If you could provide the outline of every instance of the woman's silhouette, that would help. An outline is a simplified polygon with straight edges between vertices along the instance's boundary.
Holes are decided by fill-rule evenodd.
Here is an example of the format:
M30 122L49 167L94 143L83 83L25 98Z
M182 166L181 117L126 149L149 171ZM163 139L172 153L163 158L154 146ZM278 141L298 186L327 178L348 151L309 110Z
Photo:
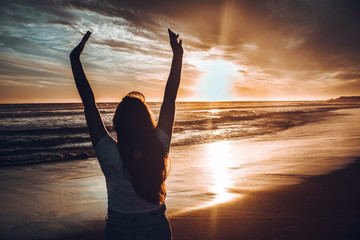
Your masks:
M171 69L166 85L164 97L157 125L152 114L145 102L145 97L140 93L135 91L127 94L118 105L113 120L114 129L117 136L117 142L110 136L104 125L99 111L96 104L94 95L81 65L80 56L92 32L87 32L80 43L73 50L70 55L71 65L76 85L84 106L86 120L90 134L91 140L106 180L108 199L108 214L106 222L105 239L171 239L171 231L168 219L165 214L165 201L166 191L164 183L168 173L168 155L175 113L175 102L180 81L183 55L182 40L178 41L178 35L168 30L173 55Z

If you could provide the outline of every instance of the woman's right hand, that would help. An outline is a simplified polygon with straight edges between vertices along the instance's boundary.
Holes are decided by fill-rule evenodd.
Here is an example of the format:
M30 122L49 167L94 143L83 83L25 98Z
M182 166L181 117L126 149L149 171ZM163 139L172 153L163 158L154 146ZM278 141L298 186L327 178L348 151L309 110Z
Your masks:
M88 30L87 32L84 36L80 43L74 48L70 54L70 59L79 59L82 52L86 43L88 40L91 34L90 30L89 32Z
M182 40L180 40L178 41L179 34L176 34L169 29L168 30L170 42L171 47L174 54L175 55L183 55Z

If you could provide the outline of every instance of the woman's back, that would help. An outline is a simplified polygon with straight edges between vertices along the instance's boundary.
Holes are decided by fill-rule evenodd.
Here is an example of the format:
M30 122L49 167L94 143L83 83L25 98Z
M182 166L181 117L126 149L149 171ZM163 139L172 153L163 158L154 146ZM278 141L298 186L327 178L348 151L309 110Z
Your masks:
M124 169L124 164L116 142L110 135L105 135L98 143L95 148L95 151L106 180L106 184L108 196L108 205L109 209L119 212L126 213L136 213L157 210L162 205L149 202L140 197L136 192L131 181L131 177L126 173L126 169ZM165 149L169 149L170 139L161 129L157 129L157 135L159 140Z
M117 107L113 120L114 129L117 136L117 144L124 167L125 175L130 178L136 192L140 197L151 203L158 204L164 203L166 194L165 183L168 172L167 166L168 160L168 153L169 149L164 145L169 145L170 141L169 137L165 137L168 139L164 144L160 141L158 132L164 132L158 128L157 129L153 115L145 102L145 98L140 92L131 92L124 97Z
M91 33L87 32L78 46L74 48L70 55L71 65L77 89L84 105L86 121L88 126L91 140L96 152L102 170L106 179L108 198L108 213L106 221L105 239L171 239L171 228L165 213L166 208L165 203L165 180L167 176L167 161L175 114L175 102L180 82L183 52L181 40L177 40L178 36L168 29L173 56L170 73L166 84L164 98L160 111L158 124L156 125L148 108L145 103L145 99L138 96L126 96L119 105L114 118L114 128L117 135L117 142L112 138L105 127L95 101L94 95L81 65L80 56ZM141 100L140 108L145 107L144 111L134 114L134 106L127 104L121 104L127 101L139 102ZM127 111L117 111L124 106ZM133 92L129 95L140 95Z

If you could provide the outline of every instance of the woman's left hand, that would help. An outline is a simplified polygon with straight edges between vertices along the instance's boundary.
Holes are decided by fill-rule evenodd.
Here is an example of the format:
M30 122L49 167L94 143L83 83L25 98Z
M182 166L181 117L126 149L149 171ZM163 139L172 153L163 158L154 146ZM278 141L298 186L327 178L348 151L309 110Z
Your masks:
M174 54L183 56L182 40L179 40L179 43L178 40L179 34L176 34L169 29L168 30L170 42L171 47Z
M80 56L83 50L85 45L89 38L91 34L90 30L89 32L88 30L87 32L84 36L80 43L74 48L70 54L70 59L73 59L80 58Z

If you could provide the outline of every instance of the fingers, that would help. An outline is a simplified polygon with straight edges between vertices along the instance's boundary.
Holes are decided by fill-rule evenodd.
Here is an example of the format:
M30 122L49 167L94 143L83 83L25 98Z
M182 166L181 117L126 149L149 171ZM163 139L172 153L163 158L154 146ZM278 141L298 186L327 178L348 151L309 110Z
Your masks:
M174 38L175 35L174 32L172 32L169 28L168 31L170 40Z
M176 45L180 45L180 47L182 42L181 39L178 43L179 34L175 34L174 32L169 29L168 30L170 40L170 44L173 49Z
M91 34L90 30L89 32L88 30L87 32L84 36L80 43L81 46L84 46L88 40Z
M170 44L173 52L175 54L183 54L182 44L182 40L180 38L178 42L179 34L175 34L174 32L169 29L168 30L170 40Z
M174 32L169 29L168 30L168 31L170 38L175 38L175 39L179 37L179 34L175 34Z
M88 30L86 33L79 44L76 46L70 54L70 58L73 59L78 59L80 56L83 50L85 45L89 38L91 34L90 30L89 32Z
M91 34L90 30L89 32L88 30L84 36L85 39L88 40Z

